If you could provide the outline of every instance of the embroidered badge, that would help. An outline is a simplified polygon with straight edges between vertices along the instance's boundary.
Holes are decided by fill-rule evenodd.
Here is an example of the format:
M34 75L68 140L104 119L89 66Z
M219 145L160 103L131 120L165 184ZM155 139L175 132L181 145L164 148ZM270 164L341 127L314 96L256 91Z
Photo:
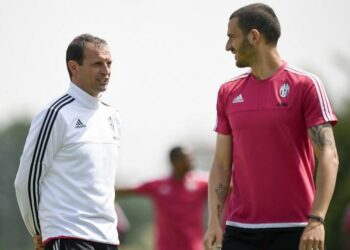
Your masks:
M279 92L280 96L280 97L284 98L288 96L290 89L290 87L288 83L284 83L280 88Z

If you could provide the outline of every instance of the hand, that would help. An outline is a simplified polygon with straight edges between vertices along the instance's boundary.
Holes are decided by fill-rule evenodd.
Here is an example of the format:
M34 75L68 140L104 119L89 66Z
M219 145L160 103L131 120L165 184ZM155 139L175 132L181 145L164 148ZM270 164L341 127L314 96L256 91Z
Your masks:
M223 231L220 225L218 223L215 225L209 225L205 236L204 241L205 250L212 250L214 245L214 247L217 247L213 249L218 250L221 249L222 245L223 233Z
M44 248L41 235L34 235L33 237L33 241L35 246L35 250L44 250Z
M309 220L309 222L304 231L301 237L299 245L299 250L324 250L324 246L325 232L324 225L319 222L311 220Z

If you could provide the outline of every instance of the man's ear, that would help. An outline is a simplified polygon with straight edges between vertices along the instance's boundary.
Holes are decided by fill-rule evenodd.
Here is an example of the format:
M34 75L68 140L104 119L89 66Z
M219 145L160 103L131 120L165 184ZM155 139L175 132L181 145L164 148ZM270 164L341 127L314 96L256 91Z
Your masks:
M256 29L252 29L248 35L248 40L253 47L254 45L254 47L258 45L262 38L262 34Z
M72 75L72 76L76 76L78 73L78 68L79 64L75 61L73 60L69 60L68 63L68 67Z

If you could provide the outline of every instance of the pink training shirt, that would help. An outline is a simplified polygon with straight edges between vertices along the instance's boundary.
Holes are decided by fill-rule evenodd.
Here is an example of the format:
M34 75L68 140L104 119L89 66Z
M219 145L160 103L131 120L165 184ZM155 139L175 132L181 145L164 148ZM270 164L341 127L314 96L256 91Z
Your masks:
M155 211L156 250L203 250L204 224L204 214L206 205L208 180L207 176L202 173L191 171L181 180L177 180L172 177L148 182L135 189L136 192L147 196L151 198L153 202Z
M221 134L233 136L233 169L232 173L233 189L233 194L230 198L230 211L226 224L243 228L274 228L304 226L314 198L315 189L313 180L314 168L314 157L313 148L308 136L308 128L328 122L334 125L337 121L323 86L319 79L314 75L300 71L284 63L273 76L264 80L258 80L250 73L244 74L222 85L218 93L217 110L217 124L215 131Z

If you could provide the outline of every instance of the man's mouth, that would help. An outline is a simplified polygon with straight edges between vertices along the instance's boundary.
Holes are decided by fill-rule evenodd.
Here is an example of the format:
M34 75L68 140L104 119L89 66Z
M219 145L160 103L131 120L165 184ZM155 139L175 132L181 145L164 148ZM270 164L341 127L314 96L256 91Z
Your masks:
M99 78L98 81L106 85L108 84L109 78Z

